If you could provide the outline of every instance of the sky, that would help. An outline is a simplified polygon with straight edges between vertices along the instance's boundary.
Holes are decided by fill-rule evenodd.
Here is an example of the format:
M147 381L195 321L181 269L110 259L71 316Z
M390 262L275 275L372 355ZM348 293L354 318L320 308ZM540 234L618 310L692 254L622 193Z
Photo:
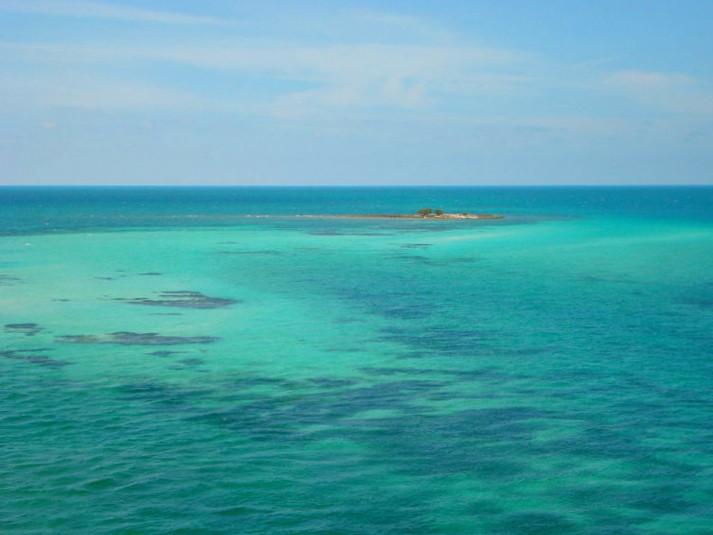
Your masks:
M566 185L713 184L713 0L287 0L0 0L0 185Z

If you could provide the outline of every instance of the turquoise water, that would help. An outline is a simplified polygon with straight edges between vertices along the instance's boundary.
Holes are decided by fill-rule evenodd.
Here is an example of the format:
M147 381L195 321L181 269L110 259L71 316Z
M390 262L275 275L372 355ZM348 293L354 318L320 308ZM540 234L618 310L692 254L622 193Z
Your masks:
M701 534L713 532L713 188L0 188L0 515L4 533L190 534L277 533L474 533ZM412 212L421 207L506 214L504 221L438 221L305 218L294 214Z

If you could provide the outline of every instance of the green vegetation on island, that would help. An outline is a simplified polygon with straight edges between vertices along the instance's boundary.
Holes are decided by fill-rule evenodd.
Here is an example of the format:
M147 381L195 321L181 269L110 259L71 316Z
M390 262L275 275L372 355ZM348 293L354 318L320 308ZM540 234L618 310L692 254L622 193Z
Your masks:
M447 213L443 210L439 208L435 210L429 207L425 207L416 211L414 216L410 216L406 215L402 216L388 216L384 215L383 217L394 217L434 219L500 219L504 217L500 215L482 214L469 214L468 212L452 213Z

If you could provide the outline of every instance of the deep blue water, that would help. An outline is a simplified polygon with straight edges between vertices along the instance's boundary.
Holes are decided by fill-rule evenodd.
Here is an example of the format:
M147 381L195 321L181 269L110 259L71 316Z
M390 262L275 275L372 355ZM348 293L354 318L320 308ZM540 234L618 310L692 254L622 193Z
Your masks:
M111 228L133 226L171 226L237 223L230 220L231 216L268 214L275 215L316 214L410 213L414 206L441 206L447 209L488 213L505 213L511 216L590 216L698 220L710 220L713 216L713 187L490 187L370 188L332 187L188 187L176 188L152 187L0 187L0 232L11 234L15 232L44 232L74 230L85 228Z

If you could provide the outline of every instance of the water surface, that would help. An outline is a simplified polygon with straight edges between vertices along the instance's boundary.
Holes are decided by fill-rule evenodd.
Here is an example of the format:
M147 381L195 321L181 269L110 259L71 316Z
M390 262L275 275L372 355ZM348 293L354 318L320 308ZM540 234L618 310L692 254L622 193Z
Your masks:
M0 517L8 533L593 533L713 533L713 269L713 188L0 188ZM409 213L425 206L453 211L503 213L500 221L437 221L298 218L295 214Z

